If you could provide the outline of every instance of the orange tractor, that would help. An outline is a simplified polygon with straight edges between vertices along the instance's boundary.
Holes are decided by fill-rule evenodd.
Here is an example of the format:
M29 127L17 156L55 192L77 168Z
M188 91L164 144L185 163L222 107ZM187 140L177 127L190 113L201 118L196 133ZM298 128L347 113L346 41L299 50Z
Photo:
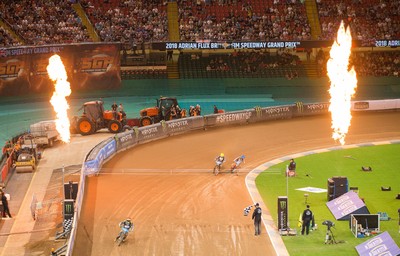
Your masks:
M172 106L173 106L177 107L178 105L177 99L172 97L159 97L161 98L157 99L156 106L154 107L147 108L140 111L139 125L137 126L145 126L160 122L162 120L170 120L171 115L170 111ZM128 119L128 123L131 127L130 121L133 121ZM180 111L181 115L177 117L182 117L182 111Z
M90 135L101 129L107 128L112 133L117 133L135 126L145 126L157 123L163 120L171 120L171 110L172 106L178 107L177 99L172 97L160 97L157 101L156 106L140 110L140 117L127 119L125 115L120 112L108 110L104 110L103 101L92 101L84 103L84 104L80 110L83 109L83 114L79 117L75 116L71 121L71 133L78 133L82 135ZM186 117L186 110L183 109L178 111L177 118Z
M78 133L82 135L88 135L92 134L101 129L107 128L111 133L118 133L122 131L126 123L126 118L122 113L115 111L108 110L104 110L103 101L91 101L83 104L82 108L79 110L83 109L83 114L79 117L74 117L71 122L71 133Z

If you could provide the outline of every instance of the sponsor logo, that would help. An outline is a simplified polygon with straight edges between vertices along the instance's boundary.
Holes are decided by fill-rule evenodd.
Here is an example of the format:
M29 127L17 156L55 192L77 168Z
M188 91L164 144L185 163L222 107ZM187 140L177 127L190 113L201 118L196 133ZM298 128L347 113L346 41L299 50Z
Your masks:
M374 256L377 255L381 256L388 255L386 256L393 255L389 252L386 251L388 251L388 247L384 244L382 244L372 249L369 253L370 256Z
M310 110L314 111L317 110L322 110L327 109L329 108L329 104L325 103L322 103L318 104L311 104L307 105L307 109Z
M104 54L100 54L92 57L89 57L81 58L81 66L80 71L83 72L106 72L108 68L112 65L114 61L114 57L109 56Z
M262 115L262 108L258 106L254 108L256 113L256 115L257 117L261 117Z
M289 107L273 107L271 108L267 108L265 111L266 114L273 115L289 112L290 112L290 111Z
M65 202L64 200L65 208L65 214L69 214L73 213L73 202Z
M166 121L165 120L161 120L160 123L162 128L165 133L166 130Z
M303 102L296 102L297 111L298 113L302 113L304 110L304 106Z
M150 135L150 134L158 132L158 131L157 127L152 127L147 129L141 130L141 133L143 136Z
M354 109L369 109L369 102L355 102L354 105Z
M370 249L375 247L383 243L383 241L379 236L378 238L374 238L370 240L367 244L364 245L366 249Z
M221 115L217 116L216 121L218 123L232 122L236 121L247 120L251 117L252 113L250 112L246 112L242 113L237 113Z
M9 60L4 63L0 63L0 78L14 78L18 77L19 72L24 68L24 62L17 59L12 59L10 60Z
M0 57L7 57L7 52L5 48L1 48L0 51Z
M334 203L334 205L336 205L344 203L345 201L350 199L351 198L347 195L344 196L343 194L340 199L336 199Z
M136 139L138 137L139 133L138 127L135 126L133 129L133 130L135 133Z
M181 120L183 121L178 121L170 123L168 123L168 128L173 129L180 128L184 128L188 126L188 121L186 120Z
M123 136L119 138L120 142L123 143L127 142L128 141L133 139L133 134L131 133L128 134Z

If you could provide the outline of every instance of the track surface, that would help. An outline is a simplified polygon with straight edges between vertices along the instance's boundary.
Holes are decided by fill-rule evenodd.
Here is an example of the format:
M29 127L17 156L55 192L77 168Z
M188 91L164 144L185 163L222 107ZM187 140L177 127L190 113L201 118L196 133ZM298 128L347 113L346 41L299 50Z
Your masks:
M243 208L253 203L246 188L244 180L247 172L268 160L295 153L339 145L331 139L330 116L325 116L312 117L206 130L168 138L135 147L119 154L106 163L100 175L88 178L84 204L81 214L74 255L250 255L274 255L273 247L264 229L261 236L255 237L251 217L243 215ZM346 144L351 144L396 139L400 139L400 112L354 114ZM215 177L211 173L214 157L222 152L226 154L226 169L234 158L243 153L246 157L246 163L238 176L225 172ZM135 230L121 246L117 247L113 240L119 230L118 223L129 215L135 223Z

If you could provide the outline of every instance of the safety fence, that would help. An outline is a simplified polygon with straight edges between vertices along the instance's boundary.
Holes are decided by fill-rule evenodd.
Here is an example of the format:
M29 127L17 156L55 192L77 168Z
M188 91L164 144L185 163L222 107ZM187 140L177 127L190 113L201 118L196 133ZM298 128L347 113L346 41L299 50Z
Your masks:
M74 206L75 208L72 227L68 242L68 246L65 255L72 255L77 229L79 219L82 206L85 189L85 178L89 175L95 175L99 173L102 165L113 157L117 153L145 143L175 135L215 127L246 124L267 121L328 114L329 112L329 103L306 103L298 102L293 104L273 107L256 107L252 109L200 116L161 122L153 125L142 127L134 127L130 130L118 134L101 142L88 152L83 161L77 197ZM391 100L367 101L360 101L352 102L352 111L399 111L400 107L400 99L395 99Z

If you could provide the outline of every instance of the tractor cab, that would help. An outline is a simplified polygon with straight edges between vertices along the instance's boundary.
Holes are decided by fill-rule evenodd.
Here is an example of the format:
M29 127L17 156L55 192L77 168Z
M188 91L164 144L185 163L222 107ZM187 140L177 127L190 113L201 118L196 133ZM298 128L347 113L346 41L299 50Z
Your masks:
M170 110L173 105L177 105L178 103L176 98L168 97L162 97L158 99L157 98L156 106L140 110L140 126L144 126L159 122L162 120L169 120Z

